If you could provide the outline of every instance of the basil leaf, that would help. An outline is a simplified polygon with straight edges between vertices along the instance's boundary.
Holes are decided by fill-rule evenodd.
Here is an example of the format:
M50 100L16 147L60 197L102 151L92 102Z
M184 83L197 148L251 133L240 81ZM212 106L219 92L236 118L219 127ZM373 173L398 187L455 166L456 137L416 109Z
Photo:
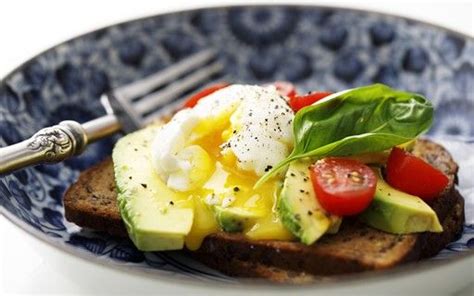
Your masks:
M382 84L376 84L342 92L302 109L297 113L293 122L294 140L294 149L288 157L257 181L256 188L274 175L282 168L293 160L306 157L320 158L330 156L346 156L364 153L383 151L397 145L410 141L424 132L431 126L433 115L433 108L430 102L418 94L395 90Z

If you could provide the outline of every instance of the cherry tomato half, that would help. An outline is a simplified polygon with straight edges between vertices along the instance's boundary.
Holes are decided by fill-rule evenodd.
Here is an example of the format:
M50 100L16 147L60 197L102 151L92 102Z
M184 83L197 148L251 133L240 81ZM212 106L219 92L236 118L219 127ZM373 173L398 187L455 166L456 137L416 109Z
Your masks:
M291 107L294 111L295 113L301 109L314 103L331 94L330 92L314 92L309 94L301 96L297 96L290 98L290 102L289 103Z
M397 147L394 147L391 152L388 159L386 171L386 178L388 183L392 186L402 191L419 197L425 200L429 200L434 198L439 195L439 193L445 189L449 182L448 177L440 171L421 159Z
M197 93L193 95L185 102L184 107L187 108L192 108L196 105L199 100L211 94L216 91L228 86L229 84L230 83L223 82L221 83L217 83L205 88Z
M322 207L329 212L336 215L345 216L358 214L368 207L373 199L375 193L377 178L372 169L359 161L343 158L330 157L319 160L310 167L310 174L317 198Z
M276 81L272 84L268 84L270 85L274 85L279 93L282 95L289 97L290 99L295 96L297 95L296 89L294 85L292 83L285 81Z

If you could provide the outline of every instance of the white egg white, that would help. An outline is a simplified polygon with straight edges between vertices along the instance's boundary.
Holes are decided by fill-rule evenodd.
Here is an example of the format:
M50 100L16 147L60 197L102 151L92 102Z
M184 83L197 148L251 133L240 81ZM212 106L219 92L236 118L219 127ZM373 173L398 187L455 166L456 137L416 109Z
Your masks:
M192 190L191 173L193 169L198 169L189 156L183 159L182 151L196 140L215 129L227 128L230 124L232 134L220 147L222 154L231 153L235 155L237 168L260 176L288 156L291 150L293 141L292 123L294 115L285 97L280 95L274 87L265 87L249 85L232 85L213 93L199 101L195 108L182 110L175 114L172 119L159 130L152 145L152 160L157 172L162 179L170 188L180 191Z

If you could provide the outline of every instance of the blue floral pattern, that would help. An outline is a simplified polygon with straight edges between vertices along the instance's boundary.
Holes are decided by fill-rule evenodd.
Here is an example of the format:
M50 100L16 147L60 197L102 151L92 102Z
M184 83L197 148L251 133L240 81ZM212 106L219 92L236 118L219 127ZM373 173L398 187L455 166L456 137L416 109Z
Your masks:
M133 21L102 29L61 44L41 54L16 70L3 80L0 89L0 146L12 144L32 135L39 128L67 119L86 121L104 114L98 99L104 91L155 72L203 48L212 47L218 50L229 81L259 83L275 80L291 80L304 92L312 90L339 90L359 85L381 82L399 88L422 93L432 100L436 108L436 119L430 134L436 136L448 136L472 142L474 138L474 45L473 39L439 28L405 19L368 12L312 7L285 7L254 6L206 9L169 14ZM77 179L79 172L109 155L117 136L92 144L83 155L55 165L41 165L0 177L0 203L3 213L21 225L30 225L36 235L54 244L62 246L73 252L83 252L99 260L111 260L116 264L182 274L202 280L233 281L227 277L187 258L181 252L143 253L138 251L128 239L121 239L81 229L65 220L62 205L62 196L67 187ZM474 249L474 225L466 224L461 238L446 248L437 258L451 257L453 253Z

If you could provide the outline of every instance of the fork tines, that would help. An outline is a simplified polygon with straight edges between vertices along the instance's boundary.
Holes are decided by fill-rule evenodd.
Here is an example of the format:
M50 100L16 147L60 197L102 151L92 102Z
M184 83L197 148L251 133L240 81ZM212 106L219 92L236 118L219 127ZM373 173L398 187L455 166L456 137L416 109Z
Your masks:
M144 125L160 114L166 113L163 109L170 111L170 108L179 107L168 103L178 98L184 94L196 89L215 77L224 68L221 62L215 60L216 53L213 49L208 49L197 53L159 72L129 84L114 89L106 95L109 102L114 108L115 113L121 121L124 130L129 131L134 130Z

